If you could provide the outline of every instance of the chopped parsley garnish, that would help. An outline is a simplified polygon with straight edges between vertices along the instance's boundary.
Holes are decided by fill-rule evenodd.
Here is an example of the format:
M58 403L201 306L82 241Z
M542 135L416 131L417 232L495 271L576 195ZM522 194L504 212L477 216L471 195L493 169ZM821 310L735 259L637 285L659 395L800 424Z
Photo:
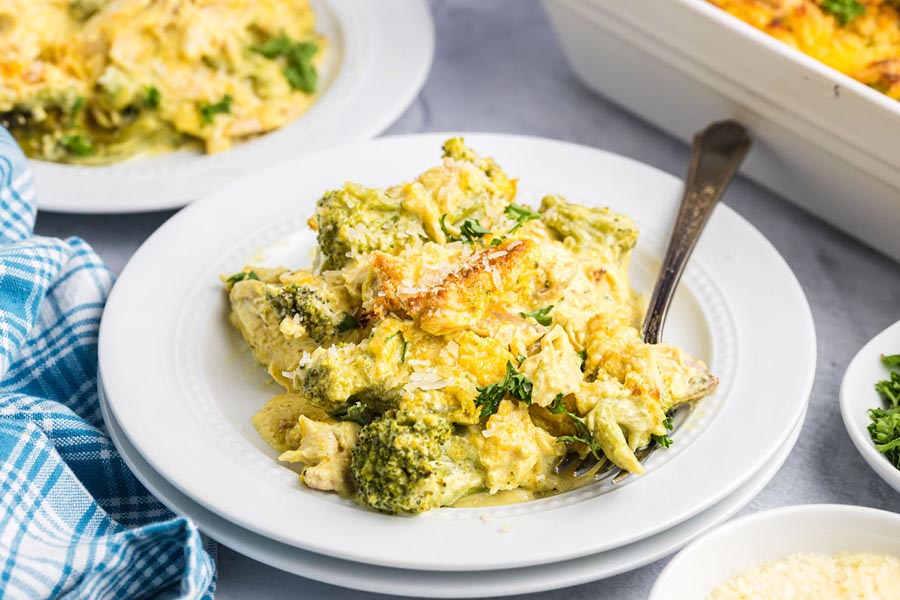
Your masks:
M585 420L577 414L569 411L563 401L564 396L561 392L547 408L552 414L556 414L568 416L575 431L574 435L561 436L557 438L558 442L567 444L578 443L586 445L595 458L599 460L603 458L603 451L599 444L594 438Z
M584 369L587 357L587 353L586 349L578 353L578 355L581 359L581 370L583 371Z
M446 223L447 214L442 214L439 220L440 227L446 238L448 242L457 241L461 238L454 236L449 232L447 228Z
M900 355L882 355L881 360L883 365L891 369L890 378L886 380L880 381L875 384L875 389L882 397L884 401L888 403L894 408L900 406Z
M503 242L503 238L493 238L490 243L489 245L492 247L498 246L499 245Z
M521 366L527 358L524 354L518 354L516 358L519 367L520 366Z
M461 223L460 232L462 237L466 242L471 243L489 233L490 231L482 227L476 219L468 218Z
M156 109L159 107L161 96L159 89L153 86L149 86L145 88L144 95L144 104L147 108Z
M509 360L506 365L506 375L502 381L485 386L476 387L479 393L475 400L475 405L481 408L481 418L485 419L497 412L500 402L507 396L526 403L531 404L533 384L527 377L516 370Z
M877 382L875 388L885 401L895 407L900 405L900 374L896 370L891 372L890 379Z
M311 62L318 50L317 44L310 42L293 42L287 35L282 35L277 38L273 38L265 42L262 46L254 47L253 51L269 59L285 58L285 66L283 72L285 77L292 89L310 93L315 92L319 75Z
M338 323L337 328L338 332L344 332L357 329L360 327L359 323L355 317L349 313L345 313L343 319Z
M552 318L548 313L553 309L554 305L550 305L548 306L528 313L522 312L519 313L522 318L532 318L540 324L544 326L548 326L552 323Z
M406 350L409 344L403 336L403 332L398 329L398 330L393 333L385 338L384 339L384 343L387 343L399 335L400 337L400 362L405 364L406 360Z
M362 426L366 426L375 419L377 415L360 402L348 401L338 406L332 413L331 416L339 421L352 422L356 423Z
M85 103L85 98L82 96L78 96L75 101L71 109L69 115L70 123L69 127L74 126L76 120L83 108Z
M216 115L230 113L233 97L227 93L221 100L215 103L211 104L203 102L198 103L198 108L202 121L206 124L211 124L213 121Z
M403 335L402 331L398 330L385 338L385 344L391 340L395 337L400 336L401 344L400 362L405 363L408 345L408 343L405 339Z
M226 283L230 284L234 284L240 281L247 280L259 280L259 278L255 272L251 270L252 271L244 271L236 273L226 279Z
M287 55L292 43L291 39L286 35L282 35L278 37L270 39L260 46L252 47L253 51L267 58L272 59Z
M662 447L667 448L671 446L673 442L671 438L667 434L659 435L655 434L651 434L651 439ZM673 429L673 423L671 417L666 417L663 422L666 429L670 431Z
M875 448L885 456L895 468L900 469L900 408L893 408L889 409L870 409L869 414L873 422L868 427L869 434L875 445Z
M651 434L651 439L662 447L667 448L671 446L673 442L671 438L666 434L663 435Z
M821 7L823 11L834 16L841 25L845 26L856 18L866 13L866 8L863 4L856 0L822 0Z
M895 468L900 469L900 355L883 355L881 359L883 364L891 370L890 378L876 383L874 387L888 406L884 409L870 409L869 413L872 423L868 426L868 430L877 450L883 454Z
M285 76L292 88L310 94L316 91L318 77L317 72L311 62L313 57L317 51L317 46L312 43L305 43L295 44L291 49L287 57L287 65L284 71Z
M891 369L895 369L900 370L900 354L895 355L882 355L882 361L884 365Z
M477 219L471 218L467 218L463 220L459 228L460 232L460 236L455 236L450 233L447 227L446 222L447 214L442 214L439 220L440 227L446 237L448 242L463 241L467 243L473 243L478 239L490 233L490 231L482 227Z
M61 147L71 154L83 157L89 156L95 151L90 141L79 134L70 134L61 136L58 142Z
M540 219L541 215L532 211L526 207L513 203L506 206L504 210L505 214L516 222L516 225L508 232L511 234L518 230L526 222L533 220Z

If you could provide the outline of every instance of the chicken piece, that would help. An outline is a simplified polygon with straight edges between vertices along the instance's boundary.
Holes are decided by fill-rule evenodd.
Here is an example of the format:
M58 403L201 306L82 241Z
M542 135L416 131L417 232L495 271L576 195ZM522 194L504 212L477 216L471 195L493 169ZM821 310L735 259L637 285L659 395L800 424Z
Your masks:
M296 436L295 427L300 416L306 416L317 421L327 419L328 415L325 411L309 402L306 398L298 394L286 393L274 397L253 417L252 422L256 430L265 441L278 452L285 452L296 448L300 440Z
M643 342L637 329L607 315L597 314L588 323L589 338L585 371L599 376L605 373L619 381L630 393L647 396L658 402L664 412L680 404L699 399L713 392L718 382L703 362L668 344L647 344Z
M290 379L285 377L283 373L294 369L303 353L316 347L307 338L286 337L280 329L281 318L268 300L267 293L268 284L258 280L246 279L233 284L229 296L232 310L228 319L238 330L250 348L255 359L261 364L267 367L271 376L287 389L290 389Z
M555 437L532 422L527 404L503 400L497 412L489 418L484 430L472 436L472 440L479 452L479 459L485 471L487 488L491 494L520 487L536 490L552 487L554 463L565 453L565 446L557 442Z
M348 495L353 491L352 478L350 472L351 452L356 442L361 428L358 424L350 422L315 421L305 416L300 416L296 427L298 431L291 435L298 435L300 440L299 448L282 453L278 460L293 463L304 463L305 467L301 475L301 481L311 488L327 491L334 491L342 495Z
M643 474L644 470L633 451L647 445L651 439L651 435L664 435L667 431L664 423L665 414L657 402L645 395L630 395L619 387L617 391L622 395L611 395L610 382L597 381L583 384L576 396L579 410L590 407L588 411L583 411L587 425L606 456L619 467L632 473ZM612 389L618 387L613 384Z
M565 395L576 391L584 378L581 369L582 360L575 351L565 331L558 325L554 325L541 340L541 348L539 352L527 358L518 369L533 382L532 402L539 406L549 406L560 393Z

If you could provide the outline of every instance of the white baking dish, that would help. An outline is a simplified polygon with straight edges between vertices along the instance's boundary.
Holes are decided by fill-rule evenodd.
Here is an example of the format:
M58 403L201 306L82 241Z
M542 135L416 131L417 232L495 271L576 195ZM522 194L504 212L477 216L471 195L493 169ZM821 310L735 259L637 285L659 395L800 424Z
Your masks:
M575 73L591 88L685 141L712 120L731 117L750 127L756 145L741 171L752 179L900 261L900 104L757 30L703 0L543 0Z

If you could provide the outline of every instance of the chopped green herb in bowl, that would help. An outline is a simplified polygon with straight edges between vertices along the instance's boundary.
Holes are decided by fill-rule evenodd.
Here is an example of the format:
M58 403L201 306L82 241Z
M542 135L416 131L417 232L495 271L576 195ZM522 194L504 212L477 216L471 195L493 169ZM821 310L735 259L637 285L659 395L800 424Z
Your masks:
M877 450L886 456L895 468L900 469L900 354L896 355L882 355L881 359L883 364L891 371L889 378L876 383L875 388L885 403L885 408L874 408L869 410L869 415L872 421L867 428Z

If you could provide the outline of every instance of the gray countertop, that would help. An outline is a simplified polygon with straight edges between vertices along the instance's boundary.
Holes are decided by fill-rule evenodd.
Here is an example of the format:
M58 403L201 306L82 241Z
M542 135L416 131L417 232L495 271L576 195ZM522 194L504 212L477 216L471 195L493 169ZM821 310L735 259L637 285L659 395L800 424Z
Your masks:
M681 177L686 170L689 148L583 88L568 69L545 14L536 1L507 0L487 2L455 0L431 2L437 33L436 60L422 93L386 135L430 131L481 131L515 133L563 139L630 156ZM798 277L811 304L819 339L817 374L804 429L788 461L767 488L743 510L742 514L785 505L807 503L849 503L900 511L900 497L869 469L852 445L844 429L838 409L838 389L843 372L853 355L867 340L900 317L900 266L747 180L738 179L729 190L724 201L755 225L781 252ZM61 237L80 236L91 244L117 273L145 238L174 213L161 212L119 216L78 216L40 213L36 233ZM219 546L219 598L273 598L338 599L388 598L326 585L281 572ZM572 588L527 596L537 599L613 598L617 600L644 600L665 560L617 577Z

